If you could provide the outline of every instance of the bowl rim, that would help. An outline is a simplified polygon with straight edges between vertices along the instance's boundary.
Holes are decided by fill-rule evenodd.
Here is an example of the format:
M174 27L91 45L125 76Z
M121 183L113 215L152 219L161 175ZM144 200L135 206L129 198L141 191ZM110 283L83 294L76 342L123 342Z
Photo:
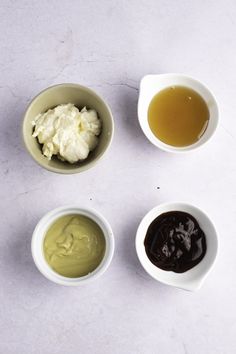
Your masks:
M188 203L183 201L171 201L167 202L161 203L155 206L144 215L139 224L136 233L135 241L135 245L136 253L140 263L147 274L157 281L170 286L190 291L195 291L200 289L206 278L213 268L217 259L219 251L219 236L215 225L212 220L209 216L203 209L198 207L193 204ZM206 269L206 271L196 280L189 280L189 284L185 283L185 284L180 280L179 284L173 280L165 280L161 279L158 275L151 274L145 265L146 264L150 264L155 267L151 262L145 252L145 261L141 255L141 249L143 241L145 237L145 233L142 229L146 221L150 225L154 218L163 213L174 210L171 208L175 205L178 205L182 211L181 207L187 209L189 208L198 212L203 215L211 226L213 230L214 234L214 240L215 248L214 259ZM179 273L169 272L162 270L157 267L158 271L165 272L169 275L174 274L179 274ZM197 265L188 271L180 274L179 277L181 277L181 274L186 274L197 266ZM163 207L168 209L166 211L162 211ZM156 215L153 219L152 213L156 213ZM186 210L187 213L188 211L191 215L191 212ZM207 240L209 236L206 235ZM177 206L175 209L177 210Z
M82 207L76 204L70 204L58 207L51 210L42 216L36 225L32 234L31 243L31 254L36 267L42 275L51 281L57 284L67 286L78 286L86 284L89 282L98 278L107 270L113 258L115 247L115 241L112 229L109 223L105 217L94 209L92 208ZM96 269L90 273L84 276L75 278L71 278L63 276L54 271L47 262L43 253L43 247L39 251L37 244L38 240L37 239L38 237L42 238L39 241L42 246L47 229L57 219L65 215L69 215L74 214L84 215L91 219L100 226L104 234L104 237L106 241L106 250L103 259ZM43 267L39 259L41 256L44 260L44 264ZM36 253L39 252L40 256Z
M188 153L199 149L211 140L215 133L219 125L220 121L220 115L218 102L214 94L204 82L199 80L192 76L184 74L178 73L163 73L161 74L147 74L142 77L140 81L139 90L139 95L137 108L139 124L143 132L146 137L153 145L157 147L163 151L173 153L175 154ZM142 95L142 91L141 87L143 82L145 78L150 78L148 77L167 78L178 77L189 80L203 87L209 94L212 98L215 106L216 112L214 119L216 124L207 140L201 143L201 138L196 142L190 145L185 146L181 147L174 146L167 144L162 141L152 133L150 126L149 128L148 134L144 127L143 119L140 114L140 99ZM190 85L182 85L190 88L195 91L197 90ZM204 97L202 97L204 100L205 101ZM158 93L159 91L155 92Z
M28 104L25 111L23 115L23 119L21 133L22 140L25 148L33 160L39 165L45 169L51 172L59 174L67 175L79 173L86 171L94 166L103 158L105 154L109 149L112 143L114 135L114 120L113 115L111 109L104 99L94 90L86 86L75 83L61 83L59 84L51 85L41 91L35 96L32 99ZM106 108L108 112L111 123L111 130L108 142L106 147L104 151L97 159L93 160L86 164L72 169L61 169L57 167L52 167L45 164L40 160L37 159L34 155L26 142L25 135L26 128L25 127L26 121L26 117L31 107L37 100L41 95L48 91L58 87L72 87L81 89L94 96L103 103Z

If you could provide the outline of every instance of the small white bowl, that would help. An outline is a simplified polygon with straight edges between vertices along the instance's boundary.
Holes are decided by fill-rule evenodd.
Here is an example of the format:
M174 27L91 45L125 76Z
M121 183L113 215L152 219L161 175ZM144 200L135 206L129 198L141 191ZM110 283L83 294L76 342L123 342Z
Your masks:
M164 203L154 208L145 215L138 228L136 236L136 251L139 259L143 267L149 275L150 275L155 279L163 283L186 290L193 291L200 289L205 279L214 265L218 251L218 238L216 230L212 222L205 212L192 205L178 202L173 202L171 203ZM148 228L152 221L161 214L170 211L181 211L189 213L195 217L206 236L207 248L205 256L198 265L183 273L178 273L163 270L155 266L148 258L145 250L144 241Z
M217 127L219 119L218 107L216 99L208 88L200 82L190 77L179 74L161 74L159 75L147 75L143 77L140 83L140 89L138 105L138 117L140 125L144 133L151 143L165 151L178 153L191 151L205 144L213 135ZM153 97L160 91L170 86L184 86L192 89L198 93L205 101L208 107L210 115L209 122L206 130L199 140L195 143L184 147L177 147L166 144L156 137L151 130L148 121L148 107Z
M45 277L54 282L61 285L70 286L75 286L87 283L88 282L99 277L105 272L109 265L112 259L114 251L114 238L112 230L109 224L105 218L100 214L94 210L81 208L77 206L73 205L71 206L66 206L60 207L49 212L39 221L33 233L32 237L32 241L31 245L32 255L37 268ZM92 272L85 276L80 277L76 278L71 278L65 277L55 272L49 265L46 260L44 256L43 247L43 243L45 235L48 229L55 220L59 218L69 214L77 214L86 216L90 218L98 224L102 230L104 234L106 245L105 254L103 259L99 266Z

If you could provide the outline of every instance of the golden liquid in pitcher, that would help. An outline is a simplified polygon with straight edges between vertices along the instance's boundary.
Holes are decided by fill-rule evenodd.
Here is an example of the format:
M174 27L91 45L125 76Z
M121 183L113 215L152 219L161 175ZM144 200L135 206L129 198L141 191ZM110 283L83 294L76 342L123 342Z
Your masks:
M164 89L154 96L149 105L148 112L148 123L154 135L163 142L169 145L180 147L188 146L197 142L204 133L207 127L209 120L209 111L207 105L202 97L196 92L190 88L179 86L174 86Z

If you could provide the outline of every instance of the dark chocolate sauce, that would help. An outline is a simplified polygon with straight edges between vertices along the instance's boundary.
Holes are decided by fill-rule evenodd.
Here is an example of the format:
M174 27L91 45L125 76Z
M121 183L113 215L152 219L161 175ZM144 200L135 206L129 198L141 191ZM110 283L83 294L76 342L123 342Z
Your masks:
M151 262L156 266L164 270L178 273L182 273L194 267L202 260L206 253L206 238L196 219L190 214L180 211L171 211L160 215L150 224L144 242L146 253Z

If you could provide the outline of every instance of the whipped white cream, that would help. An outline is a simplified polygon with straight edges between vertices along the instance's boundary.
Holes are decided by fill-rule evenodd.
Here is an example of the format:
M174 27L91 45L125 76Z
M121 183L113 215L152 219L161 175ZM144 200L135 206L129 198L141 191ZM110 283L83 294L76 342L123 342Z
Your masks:
M42 150L43 154L50 160L55 154L59 159L67 161L70 163L74 163L80 160L86 159L90 151L92 151L96 146L98 142L98 136L101 131L101 122L97 115L96 111L92 109L87 110L85 106L81 111L73 104L69 103L70 104L63 104L38 115L32 123L34 127L33 137L37 137L40 144L43 145Z

